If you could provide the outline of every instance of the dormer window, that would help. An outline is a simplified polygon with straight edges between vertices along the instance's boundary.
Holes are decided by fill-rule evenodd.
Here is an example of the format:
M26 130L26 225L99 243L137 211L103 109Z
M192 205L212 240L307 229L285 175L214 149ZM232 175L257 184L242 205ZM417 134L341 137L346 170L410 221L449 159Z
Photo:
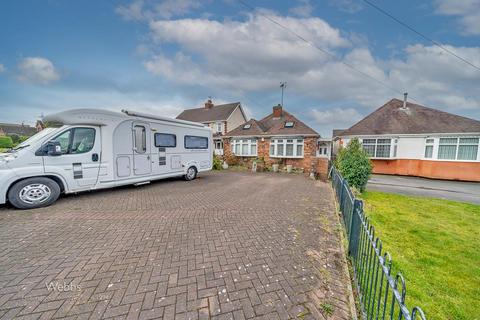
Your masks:
M245 124L243 127L244 130L247 130L251 128L251 124Z
M293 128L294 126L294 122L292 121L286 121L284 125L285 128Z

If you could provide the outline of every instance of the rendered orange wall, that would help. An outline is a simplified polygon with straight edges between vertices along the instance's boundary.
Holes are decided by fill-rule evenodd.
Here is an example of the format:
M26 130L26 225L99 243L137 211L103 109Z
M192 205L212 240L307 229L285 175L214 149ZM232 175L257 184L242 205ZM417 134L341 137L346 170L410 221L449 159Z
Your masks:
M480 162L463 162L441 161L420 160L412 159L400 159L396 160L372 160L373 164L374 164L373 173L384 174L402 175L441 179L451 180L474 181L480 182Z

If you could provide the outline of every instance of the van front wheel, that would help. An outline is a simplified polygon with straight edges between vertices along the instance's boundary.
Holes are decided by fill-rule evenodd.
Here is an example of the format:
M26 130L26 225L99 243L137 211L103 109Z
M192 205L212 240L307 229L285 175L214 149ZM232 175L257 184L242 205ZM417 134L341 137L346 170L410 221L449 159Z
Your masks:
M57 200L60 195L60 187L53 179L42 177L37 177L35 178L30 178L17 182L11 187L8 193L8 199L13 206L19 209L31 209L49 206Z
M195 179L197 175L197 171L195 167L193 166L192 166L188 168L186 173L184 177L186 179L184 180L190 181Z

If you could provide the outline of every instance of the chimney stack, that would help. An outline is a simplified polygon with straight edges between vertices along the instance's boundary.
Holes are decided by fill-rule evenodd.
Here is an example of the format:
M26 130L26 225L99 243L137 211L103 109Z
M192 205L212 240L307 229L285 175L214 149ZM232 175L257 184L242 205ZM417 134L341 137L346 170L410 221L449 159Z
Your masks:
M282 115L282 107L279 103L278 105L273 107L273 116L276 118L280 118Z
M403 109L407 109L407 98L408 94L406 91L404 94Z
M206 103L205 101L205 108L207 109L211 109L214 105L211 99L208 99Z

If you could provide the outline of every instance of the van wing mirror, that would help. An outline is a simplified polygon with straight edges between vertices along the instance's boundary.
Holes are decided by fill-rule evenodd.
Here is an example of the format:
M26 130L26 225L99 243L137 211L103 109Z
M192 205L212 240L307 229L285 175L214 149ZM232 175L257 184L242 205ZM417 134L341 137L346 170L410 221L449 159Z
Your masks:
M46 145L46 149L48 157L49 156L58 156L62 155L62 151L60 143L57 141L49 141Z

